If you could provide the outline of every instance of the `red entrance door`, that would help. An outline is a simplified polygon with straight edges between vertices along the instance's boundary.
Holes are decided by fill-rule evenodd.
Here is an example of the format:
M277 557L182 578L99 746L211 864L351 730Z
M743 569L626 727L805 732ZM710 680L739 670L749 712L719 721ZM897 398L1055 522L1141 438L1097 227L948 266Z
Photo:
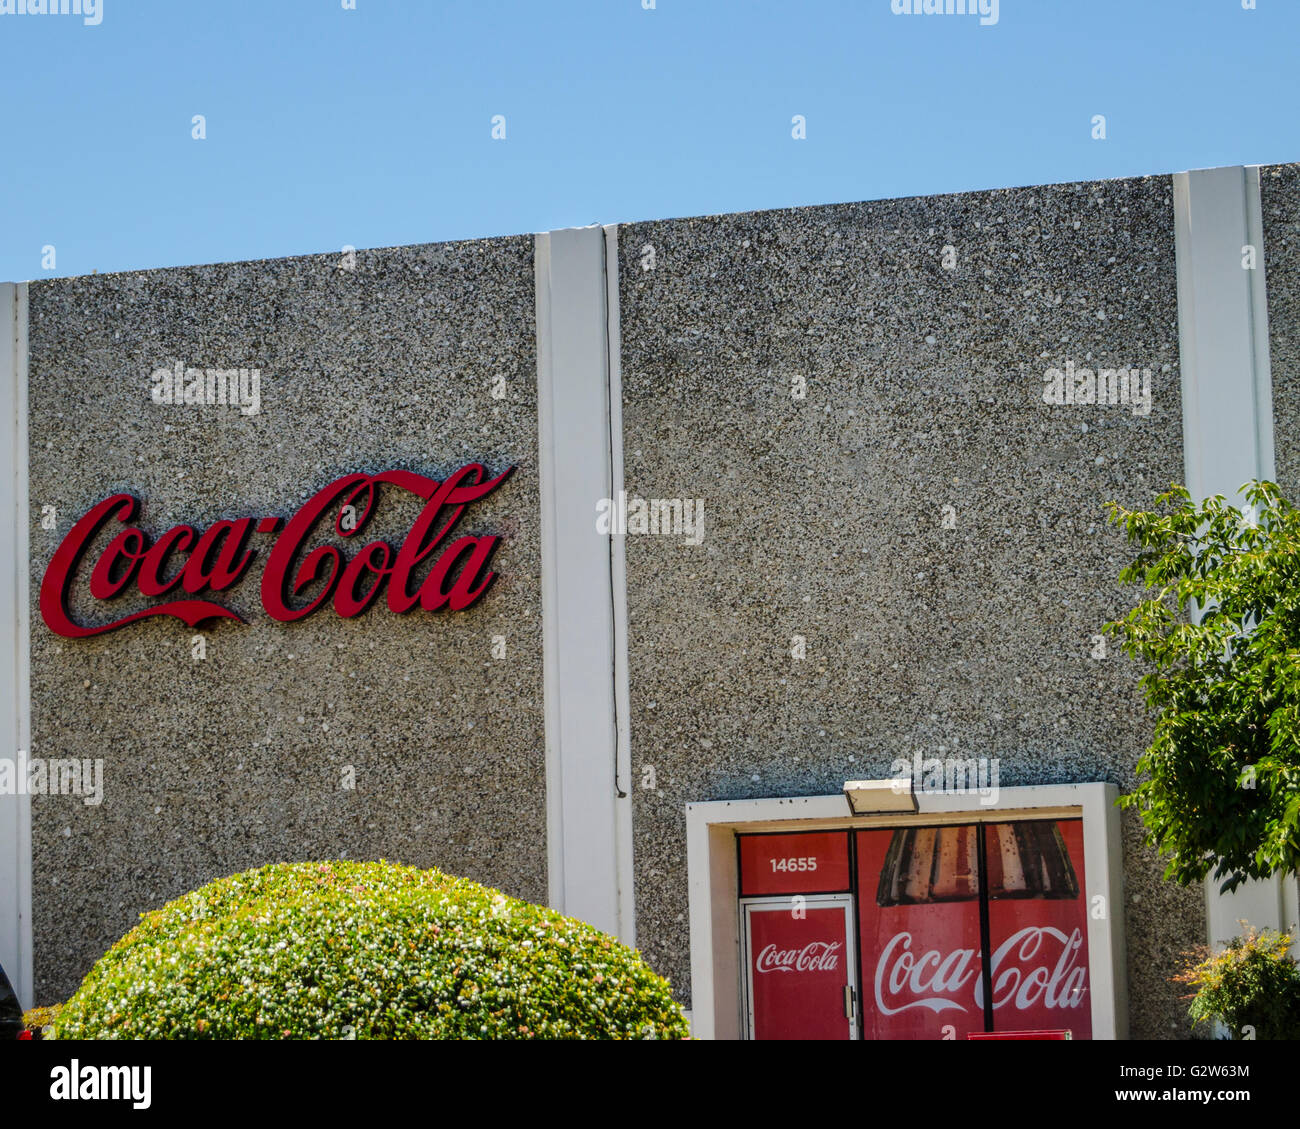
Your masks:
M959 1039L988 1033L1069 1031L1073 1039L1091 1038L1086 880L1080 819L1009 821L744 835L738 845L746 1026L750 1039Z
M848 895L796 895L776 898L747 899L741 902L744 925L748 1036L755 1039L843 1040L857 1038L856 1005L856 958L853 948L852 897Z

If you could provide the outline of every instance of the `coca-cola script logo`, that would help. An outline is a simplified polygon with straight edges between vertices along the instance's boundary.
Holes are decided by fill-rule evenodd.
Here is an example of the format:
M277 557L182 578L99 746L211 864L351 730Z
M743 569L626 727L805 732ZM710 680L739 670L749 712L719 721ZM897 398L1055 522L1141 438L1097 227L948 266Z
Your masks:
M129 523L140 502L124 492L105 499L77 521L52 557L41 584L40 604L43 621L57 634L73 638L101 634L153 616L172 616L193 627L213 618L244 620L227 606L208 599L173 599L103 623L84 625L73 621L68 608L69 591L79 562L102 527L113 520L127 526L101 552L89 577L89 594L97 600L115 599L132 584L143 597L154 598L179 589L191 597L228 590L246 573L257 551L246 547L252 534L276 534L262 574L261 599L268 616L283 622L296 621L319 609L331 595L337 615L348 619L367 609L386 587L388 609L399 615L419 604L425 611L468 609L483 596L497 575L487 568L500 537L467 535L447 541L467 505L490 494L512 474L513 466L491 480L481 463L462 466L441 482L410 471L392 470L377 474L353 473L340 477L315 494L280 528L282 518L221 520L202 533L187 525L174 526L155 540ZM335 545L306 546L315 526L337 505L333 531L344 539L363 531L374 510L380 484L395 486L427 500L396 554L384 540L370 541L349 560ZM416 591L410 591L412 573L437 550L441 551ZM308 602L299 603L305 589L323 580L323 586ZM165 578L164 571L182 554L189 554L175 574Z
M1082 944L1081 931L1077 928L1068 935L1055 928L1028 926L1011 935L993 954L991 976L994 1010L1009 1004L1017 1010L1027 1010L1041 1003L1048 1008L1078 1008L1085 999L1087 969L1077 964ZM958 949L945 955L939 950L914 953L912 934L900 931L884 947L877 962L874 982L876 1006L882 1015L894 1015L912 1008L927 1008L937 1013L949 1010L966 1011L966 1005L957 998L968 994L976 1012L983 1010L983 987L978 950Z
M760 973L802 971L834 971L838 966L838 953L842 942L811 942L800 949L779 950L774 944L767 944L756 957L755 970Z

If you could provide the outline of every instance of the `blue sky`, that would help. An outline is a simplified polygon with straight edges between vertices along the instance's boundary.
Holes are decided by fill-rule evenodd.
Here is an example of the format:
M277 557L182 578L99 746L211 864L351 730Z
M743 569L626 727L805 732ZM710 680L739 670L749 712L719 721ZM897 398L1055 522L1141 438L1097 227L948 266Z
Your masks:
M978 17L893 15L890 0L658 0L491 0L357 0L353 11L337 0L103 0L102 23L87 27L79 16L0 15L0 280L124 270L528 232L569 226L1141 174L1229 164L1300 161L1300 1L1266 0L1245 11L1240 0L1000 0L997 24L981 27ZM1107 139L1092 140L1092 115L1106 115ZM506 116L506 140L492 140L492 117ZM796 113L806 117L806 140L790 136ZM191 138L195 114L206 117L206 140ZM42 269L43 246L55 246L55 270Z

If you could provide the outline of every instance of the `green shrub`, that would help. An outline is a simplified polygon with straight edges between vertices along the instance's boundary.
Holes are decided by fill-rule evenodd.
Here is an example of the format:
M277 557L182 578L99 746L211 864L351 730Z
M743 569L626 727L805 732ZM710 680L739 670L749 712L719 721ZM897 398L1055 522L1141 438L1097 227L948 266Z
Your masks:
M1207 949L1198 950L1184 972L1173 979L1195 988L1189 1013L1195 1023L1220 1021L1227 1029L1229 1039L1300 1039L1300 965L1287 954L1293 939L1290 934L1267 930L1260 932L1253 930L1235 939L1221 952L1209 954Z
M33 1038L40 1039L48 1036L49 1029L61 1010L61 1005L56 1004L29 1009L22 1015L25 1030L30 1033Z
M53 1038L234 1039L344 1039L687 1038L687 1023L665 980L653 973L635 951L588 925L443 872L375 862L338 861L271 865L211 883L147 915L97 963L55 1020Z

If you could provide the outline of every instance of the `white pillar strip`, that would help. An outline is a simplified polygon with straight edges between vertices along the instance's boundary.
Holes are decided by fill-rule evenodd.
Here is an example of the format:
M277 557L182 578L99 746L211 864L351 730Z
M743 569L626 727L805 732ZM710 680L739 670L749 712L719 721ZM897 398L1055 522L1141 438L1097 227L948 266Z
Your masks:
M1230 504L1244 505L1236 491L1250 479L1273 479L1275 474L1262 213L1258 167L1230 167L1177 174L1174 178L1175 223L1186 486L1196 501L1221 493ZM1208 942L1219 947L1240 933L1243 919L1258 927L1278 928L1285 923L1284 889L1279 879L1248 883L1229 895L1220 894L1212 877L1206 883ZM1253 246L1255 269L1246 269L1242 259Z
M618 808L630 793L627 779L618 779L620 754L617 673L626 674L625 642L622 663L616 657L615 602L626 598L614 581L611 537L597 533L597 502L616 496L611 429L610 301L606 265L608 236L603 228L596 226L538 235L535 248L539 415L549 896L553 907L626 940L630 923L625 906L631 895L619 878L630 868L630 831ZM625 615L618 632L625 637Z
M1182 173L1174 176L1178 293L1183 402L1186 485L1197 501L1221 492L1231 503L1239 487L1252 478L1272 478L1274 471L1271 390L1258 168L1235 167ZM1255 247L1256 269L1242 267L1246 247Z
M629 626L626 583L626 537L619 535L610 537L614 649L614 684L617 746L615 810L619 892L619 937L632 947L636 945L632 823L632 801L633 789L630 726L630 680L628 660ZM610 498L619 497L624 486L621 363L621 321L619 296L618 225L604 227L609 421L608 431L612 489Z
M28 581L27 307L27 284L0 284L0 407L4 418L0 430L0 471L5 479L0 514L0 614L0 755L18 770L17 753L30 749L30 695ZM33 1006L31 903L31 841L30 798L23 787L21 792L0 791L0 962L24 1007Z

